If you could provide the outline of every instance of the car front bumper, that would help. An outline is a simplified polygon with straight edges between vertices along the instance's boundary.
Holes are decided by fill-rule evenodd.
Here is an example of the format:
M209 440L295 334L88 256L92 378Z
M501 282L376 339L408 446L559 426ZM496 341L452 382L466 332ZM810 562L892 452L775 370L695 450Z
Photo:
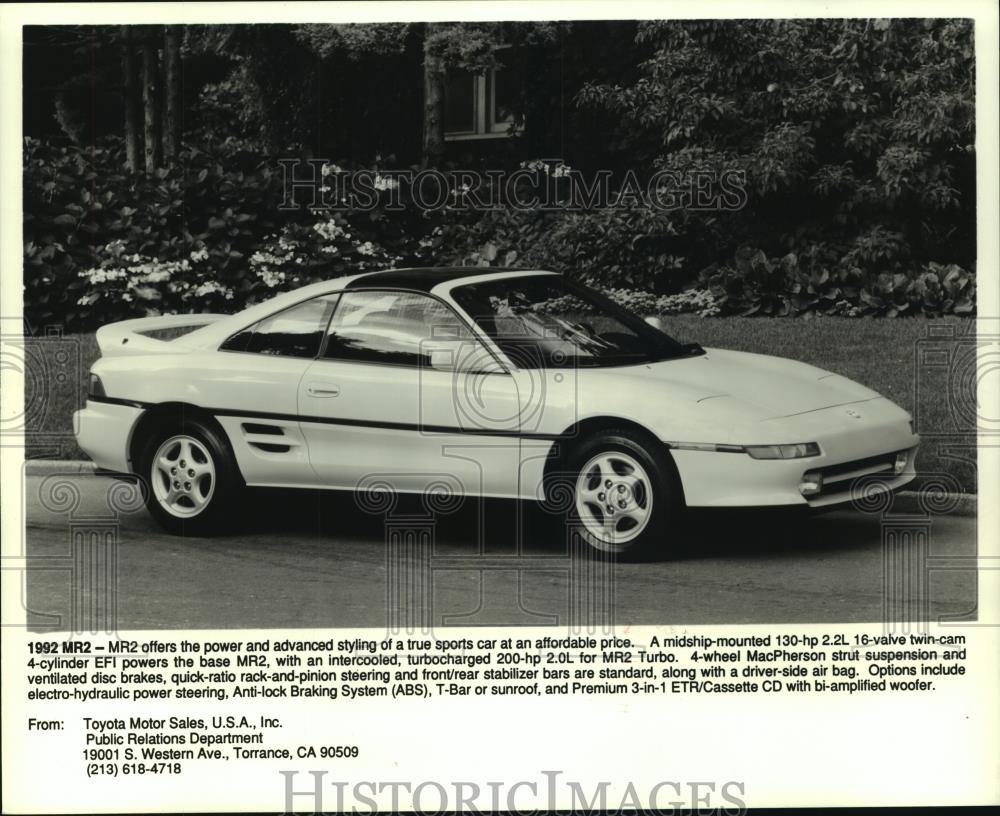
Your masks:
M889 401L880 399L857 404L857 410L848 411L845 406L837 406L773 421L776 427L770 433L783 435L782 441L788 443L815 441L820 445L821 455L795 459L755 459L744 452L722 452L702 450L672 449L671 453L680 475L687 505L691 507L750 507L795 506L818 508L873 499L876 494L898 490L916 477L915 458L920 439L910 428L908 415ZM801 489L807 475L819 472L823 477L822 489L811 495L804 495ZM898 473L894 466L896 453L907 452L905 467Z
M94 461L98 468L117 473L131 472L128 451L133 430L144 409L134 406L88 400L85 408L74 413L74 427L78 445Z

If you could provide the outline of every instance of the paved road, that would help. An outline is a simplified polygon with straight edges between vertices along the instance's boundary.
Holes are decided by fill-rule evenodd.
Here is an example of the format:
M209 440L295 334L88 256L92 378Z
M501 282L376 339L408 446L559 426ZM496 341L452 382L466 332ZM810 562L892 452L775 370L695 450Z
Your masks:
M163 534L142 508L118 514L119 522L109 524L108 487L126 485L93 475L45 476L27 478L27 606L32 629L66 629L114 603L119 629L354 627L385 627L387 622L449 624L548 624L600 620L610 608L618 625L861 622L881 620L886 576L910 594L909 617L975 614L975 574L969 570L920 571L924 556L974 556L976 518L941 516L931 519L929 546L921 545L923 522L884 523L878 516L835 511L803 520L758 513L694 514L683 555L650 563L610 563L579 556L563 530L531 507L512 502L469 502L456 510L428 518L417 499L403 499L387 514L361 511L352 495L331 493L254 492L248 495L233 535L185 540ZM882 543L887 531L895 541L909 529L913 533L892 553ZM115 558L95 542L117 542ZM518 525L525 530L520 554L516 546ZM110 590L104 576L116 577L117 592Z

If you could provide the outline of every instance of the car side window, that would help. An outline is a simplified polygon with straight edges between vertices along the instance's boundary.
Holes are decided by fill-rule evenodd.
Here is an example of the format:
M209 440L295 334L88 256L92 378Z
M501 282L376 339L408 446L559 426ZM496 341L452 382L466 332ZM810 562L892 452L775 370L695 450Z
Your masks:
M468 342L473 335L454 311L436 299L419 293L384 291L348 291L343 294L330 324L324 357L330 359L414 366L429 366L432 350L439 340L443 344L459 341Z
M318 354L323 336L337 300L338 295L324 295L296 305L268 317L232 336L221 346L222 350L307 358L313 358Z

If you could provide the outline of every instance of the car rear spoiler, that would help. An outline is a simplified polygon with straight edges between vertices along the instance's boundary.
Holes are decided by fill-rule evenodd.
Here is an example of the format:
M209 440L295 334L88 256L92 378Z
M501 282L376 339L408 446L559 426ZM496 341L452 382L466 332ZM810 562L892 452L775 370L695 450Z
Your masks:
M102 356L116 356L142 354L160 354L180 351L180 347L188 344L182 340L188 335L178 330L185 329L195 330L211 324L227 316L219 314L185 314L181 315L167 315L133 319L109 324L99 329L95 335ZM154 332L162 332L168 336L161 339L150 335Z

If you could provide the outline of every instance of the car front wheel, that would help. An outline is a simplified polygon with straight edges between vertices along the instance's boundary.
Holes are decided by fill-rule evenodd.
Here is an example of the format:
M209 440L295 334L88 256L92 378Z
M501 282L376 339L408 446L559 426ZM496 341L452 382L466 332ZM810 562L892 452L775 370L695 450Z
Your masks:
M574 475L573 500L570 519L593 550L625 557L637 557L669 553L671 546L670 536L678 521L683 505L679 480L668 452L653 439L647 439L629 430L609 430L580 445L572 456L570 472Z

